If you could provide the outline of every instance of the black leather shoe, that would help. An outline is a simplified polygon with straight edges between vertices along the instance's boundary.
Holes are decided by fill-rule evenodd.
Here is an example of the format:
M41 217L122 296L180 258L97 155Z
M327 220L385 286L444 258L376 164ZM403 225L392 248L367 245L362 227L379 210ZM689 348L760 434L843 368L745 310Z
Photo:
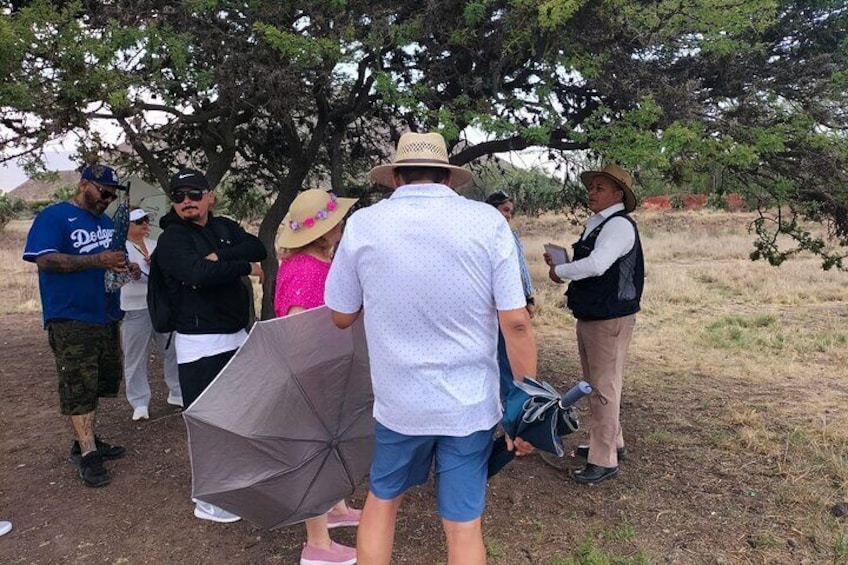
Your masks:
M588 464L582 469L575 471L572 476L575 482L582 484L592 485L613 477L617 475L618 471L618 467L607 468L591 464Z
M589 445L579 445L574 451L574 456L586 459L588 458L589 450ZM626 447L622 447L617 449L617 458L619 462L623 461L627 459L628 453Z

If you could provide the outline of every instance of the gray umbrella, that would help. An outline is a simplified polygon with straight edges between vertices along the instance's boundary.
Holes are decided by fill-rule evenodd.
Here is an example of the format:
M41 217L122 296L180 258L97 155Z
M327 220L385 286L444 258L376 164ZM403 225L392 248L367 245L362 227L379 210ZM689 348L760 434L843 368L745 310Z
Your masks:
M240 349L203 394L185 412L193 479L193 497L221 507L265 528L280 527L320 515L354 491L368 471L372 457L374 427L370 373L364 329L361 320L348 330L338 330L332 323L328 308L322 307L296 315L257 323Z

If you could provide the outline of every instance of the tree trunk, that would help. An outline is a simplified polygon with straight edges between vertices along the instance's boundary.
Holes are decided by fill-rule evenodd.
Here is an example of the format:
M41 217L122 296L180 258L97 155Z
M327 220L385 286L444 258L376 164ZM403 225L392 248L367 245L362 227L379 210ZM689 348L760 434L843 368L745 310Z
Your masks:
M274 300L276 276L278 268L278 260L275 240L280 225L303 182L303 175L298 175L294 178L290 175L283 180L275 199L261 223L258 232L258 236L267 250L267 258L261 263L265 275L261 308L261 319L265 320L275 317L274 306Z

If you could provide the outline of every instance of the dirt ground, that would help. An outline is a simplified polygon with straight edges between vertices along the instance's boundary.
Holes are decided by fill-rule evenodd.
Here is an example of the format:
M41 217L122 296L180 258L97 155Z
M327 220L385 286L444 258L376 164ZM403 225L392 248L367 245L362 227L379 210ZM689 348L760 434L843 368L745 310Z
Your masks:
M13 314L0 317L0 430L0 518L14 521L14 531L0 539L0 564L296 563L305 534L301 525L268 532L246 522L224 525L194 519L190 499L190 474L184 425L178 411L166 404L166 392L158 370L151 379L154 390L150 421L131 422L131 410L123 397L102 402L97 429L104 439L127 446L127 457L108 463L114 483L103 489L85 488L66 459L71 441L66 421L58 414L54 365L38 314ZM626 392L622 410L630 454L617 479L592 487L577 486L567 478L567 470L578 465L576 460L563 460L563 469L552 468L535 455L513 463L491 481L484 527L490 564L550 564L610 562L590 560L591 552L600 548L619 562L685 563L805 562L811 541L767 508L775 484L773 468L758 460L740 460L710 445L706 422L721 408L720 403L693 398L686 381L707 376L668 376L668 391L660 396L649 393L636 377ZM411 492L402 508L397 528L394 563L427 564L443 563L444 547L431 484ZM579 374L572 357L558 354L572 338L552 329L540 338L541 377L561 386ZM651 442L650 430L672 429L688 438L686 442ZM780 547L763 552L755 541L766 532ZM339 543L354 544L355 529L343 529L333 535ZM366 492L362 486L351 500L359 507Z

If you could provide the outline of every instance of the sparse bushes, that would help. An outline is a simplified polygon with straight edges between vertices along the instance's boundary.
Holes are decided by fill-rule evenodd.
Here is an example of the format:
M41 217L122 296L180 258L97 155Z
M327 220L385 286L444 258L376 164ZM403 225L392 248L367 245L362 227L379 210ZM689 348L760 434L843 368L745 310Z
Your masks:
M578 183L563 182L552 177L547 173L532 170L512 169L504 171L485 171L478 182L479 192L484 193L480 198L484 198L487 194L497 191L502 191L511 195L515 203L518 213L533 217L549 211L563 211L568 212L585 207L587 202L584 188Z
M77 185L66 185L55 190L51 195L51 203L54 202L70 199L77 191Z
M4 193L0 193L0 231L13 219L17 218L27 208L26 204L22 199L11 196Z
M268 192L254 186L244 186L226 183L223 187L222 196L217 204L222 213L239 221L252 222L261 220L267 212L270 206Z

